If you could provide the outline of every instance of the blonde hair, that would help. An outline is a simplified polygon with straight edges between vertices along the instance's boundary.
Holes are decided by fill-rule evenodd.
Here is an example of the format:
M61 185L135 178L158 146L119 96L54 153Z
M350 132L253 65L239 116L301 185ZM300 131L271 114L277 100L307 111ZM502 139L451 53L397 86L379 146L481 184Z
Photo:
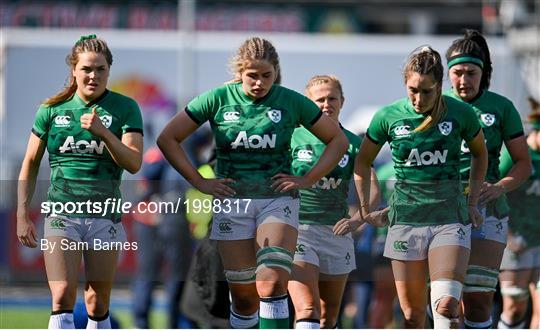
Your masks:
M309 91L312 87L324 84L333 84L338 90L340 94L342 101L344 100L344 96L342 86L340 81L336 76L332 75L316 75L309 79L307 84L305 88L305 92L306 96L309 96L310 92Z
M429 46L421 46L413 51L409 56L403 68L403 75L405 83L406 83L411 73L417 73L423 75L431 75L438 85L438 96L433 109L429 115L425 119L413 132L422 132L432 127L440 121L445 115L447 111L446 104L442 95L442 81L444 73L444 69L442 63L440 54Z
M528 120L532 123L536 124L540 124L540 103L535 99L531 96L529 96L528 99L531 109L531 111L528 116Z
M253 37L246 40L239 48L235 56L231 59L229 64L231 73L235 76L231 82L241 82L240 74L244 71L248 61L261 60L267 61L275 68L276 78L274 83L279 84L281 83L281 72L279 62L279 57L275 48L269 40L257 37Z
M87 52L93 52L103 54L110 68L112 64L113 60L112 54L105 41L96 37L95 35L90 35L88 36L82 36L75 44L72 48L70 53L66 57L66 64L70 67L69 82L62 91L53 96L46 99L43 103L50 106L60 103L70 98L77 91L77 84L72 72L79 60L79 54Z

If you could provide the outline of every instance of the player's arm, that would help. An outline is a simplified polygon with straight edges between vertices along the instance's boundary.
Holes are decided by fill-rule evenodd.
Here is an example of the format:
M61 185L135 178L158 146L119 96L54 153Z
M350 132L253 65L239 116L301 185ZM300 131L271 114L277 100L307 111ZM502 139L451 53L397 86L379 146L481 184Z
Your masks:
M141 133L135 132L128 132L123 134L121 140L109 131L110 134L106 134L103 139L111 156L117 165L123 168L132 174L136 173L140 170L142 163L143 137Z
M320 158L317 162L305 176L309 182L309 186L315 183L321 178L332 170L336 166L347 150L349 143L347 138L343 132L335 122L323 114L315 124L308 128L317 138L326 144L326 147Z
M498 198L501 195L516 189L531 175L532 167L531 159L528 151L528 147L524 135L510 140L505 141L506 147L512 159L513 164L508 173L501 180L494 184L485 183L482 189L480 200L481 203L486 203L491 200Z
M360 203L360 209L349 219L343 219L334 224L333 231L335 235L343 235L356 230L367 221L372 224L378 226L384 226L388 210L384 210L371 213L380 203L380 189L375 172L371 165L380 151L382 145L378 145L367 138L364 138L360 150L355 159L354 172L354 176L356 192Z
M19 176L17 194L17 236L20 242L24 245L33 248L37 246L37 234L36 229L33 223L29 218L29 210L31 202L35 189L36 181L40 165L46 146L46 142L38 137L32 132L29 139L25 156L21 168Z
M94 135L100 138L105 144L111 156L117 165L133 174L140 170L142 163L143 138L141 133L135 132L128 132L123 134L121 140L103 125L97 113L96 108L92 108L92 113L81 116L81 127L88 130Z
M346 152L349 144L348 139L336 123L322 114L315 124L308 128L317 138L326 144L325 150L315 165L304 176L293 176L288 174L280 173L276 175L272 178L274 181L271 186L276 192L285 192L294 189L302 189L309 188L335 167Z
M369 210L370 212L377 209L381 201L380 187L376 173L373 167L371 167L370 181L369 204ZM359 167L358 154L355 159L354 178L355 189L359 200L360 199L361 189L361 180L357 173L360 171ZM361 225L364 222L361 211L361 207L359 207L357 212L349 219L352 221L359 221Z
M200 191L218 197L229 197L234 195L235 191L225 184L234 180L230 179L204 179L191 162L181 144L184 140L194 132L200 126L191 118L190 118L186 111L181 111L172 118L160 134L157 140L157 144L164 156L173 167L189 182Z
M354 173L355 185L360 203L360 209L362 218L371 212L369 210L376 208L371 205L375 204L375 198L380 200L380 191L377 180L371 165L378 154L382 146L375 143L368 138L364 138L360 148L360 150L355 160L355 169ZM377 189L376 193L372 195L371 192L372 187Z
M481 129L476 136L471 140L467 141L471 155L471 162L469 182L469 189L468 205L469 215L475 227L479 226L484 221L479 213L477 208L480 198L481 188L486 174L488 162L488 155L486 145L485 145L483 132Z
M370 207L370 211L372 210L376 210L380 204L381 202L381 192L379 183L378 178L377 178L375 169L371 166L371 174L370 195L369 203Z

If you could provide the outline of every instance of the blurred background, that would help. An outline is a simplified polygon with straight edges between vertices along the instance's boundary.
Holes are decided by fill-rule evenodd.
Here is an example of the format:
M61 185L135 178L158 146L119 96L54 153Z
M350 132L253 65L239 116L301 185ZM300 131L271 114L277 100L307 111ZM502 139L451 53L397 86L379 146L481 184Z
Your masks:
M227 63L243 40L256 34L272 41L280 56L284 86L302 92L307 80L315 74L334 74L342 80L346 100L342 114L342 124L358 134L366 129L373 113L381 106L405 96L401 67L407 55L419 45L429 44L444 55L452 40L458 38L464 28L475 28L485 35L491 50L494 69L491 89L511 99L522 114L528 113L527 96L540 97L540 0L344 0L322 1L296 0L265 0L251 1L219 0L55 1L24 1L2 0L0 6L0 328L22 328L45 327L48 317L50 300L46 284L41 250L20 247L15 234L16 180L36 110L43 100L59 91L67 80L69 71L64 58L81 35L94 34L108 42L114 57L109 84L110 89L133 97L140 105L145 123L145 150L155 147L155 137L167 121L193 97L231 79ZM137 272L137 252L128 251L121 256L111 310L118 315L121 327L135 327L131 311L133 294L130 288ZM181 263L188 265L191 253L206 231L191 222L186 224L182 237L184 255ZM151 327L164 327L166 297L162 286L158 284ZM39 203L44 200L49 172L46 156L39 174L40 184L34 198L36 223L40 224ZM123 189L126 200L138 200L137 186L143 174L131 175L125 172ZM200 136L189 144L191 155L202 164L207 153L199 147L208 140ZM133 216L129 215L123 221L131 240L137 240ZM367 308L356 301L350 309L355 313ZM174 182L182 180L169 173L165 180ZM171 267L164 267L163 278L172 272ZM359 320L350 326L363 327Z

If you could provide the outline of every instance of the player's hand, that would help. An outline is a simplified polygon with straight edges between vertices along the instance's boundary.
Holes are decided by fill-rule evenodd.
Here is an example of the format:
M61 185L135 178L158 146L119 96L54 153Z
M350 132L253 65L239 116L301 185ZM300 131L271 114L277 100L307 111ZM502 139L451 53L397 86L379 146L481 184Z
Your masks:
M37 234L36 229L34 224L31 220L26 217L17 217L17 237L20 242L25 246L32 248L37 248Z
M507 248L511 251L517 254L521 253L522 252L527 248L527 244L525 240L522 236L518 235L509 235L508 238L507 244Z
M501 185L484 182L481 188L479 200L479 204L480 206L484 206L489 202L496 199L506 192L504 191L504 187Z
M295 176L287 174L279 173L272 177L272 180L275 180L271 185L275 192L286 192L295 189L303 189L310 188L313 183L308 180L305 176Z
M193 185L198 189L198 190L206 194L211 195L219 199L227 198L232 197L236 194L236 191L226 184L230 183L234 183L235 181L229 178L217 179L204 179L204 178Z
M482 224L484 220L484 219L480 212L476 206L469 205L468 208L469 215L469 219L471 220L473 228L479 228Z
M371 212L367 215L364 218L365 221L370 224L376 227L383 227L387 225L389 221L388 215L389 211L389 207L386 208L381 210Z
M107 133L107 128L103 124L97 113L95 106L90 114L83 114L80 118L81 128L85 129L89 131L94 135L98 137L102 137Z
M334 225L333 229L333 233L336 235L345 235L349 233L353 232L358 229L361 225L365 223L365 219L353 219L345 218L340 220Z

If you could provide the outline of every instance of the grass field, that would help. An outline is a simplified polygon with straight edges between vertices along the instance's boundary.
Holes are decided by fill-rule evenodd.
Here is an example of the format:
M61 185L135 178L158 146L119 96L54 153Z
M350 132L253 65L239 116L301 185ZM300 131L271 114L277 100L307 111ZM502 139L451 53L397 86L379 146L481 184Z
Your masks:
M0 308L0 329L13 328L24 328L28 329L47 328L50 313L50 309L46 308L27 308L23 309L10 307ZM113 312L119 323L121 328L134 328L131 312L127 309L118 309ZM159 311L157 312L151 312L150 325L153 328L167 328L165 314Z

